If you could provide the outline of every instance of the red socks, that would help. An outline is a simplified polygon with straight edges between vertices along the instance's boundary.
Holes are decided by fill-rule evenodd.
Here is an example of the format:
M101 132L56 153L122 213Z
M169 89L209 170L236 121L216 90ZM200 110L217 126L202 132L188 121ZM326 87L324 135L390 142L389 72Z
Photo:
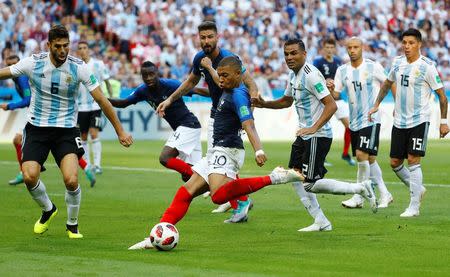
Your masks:
M160 222L167 222L175 225L178 222L182 219L187 212L189 207L192 200L192 195L188 192L184 186L181 186L178 190L172 201L171 205L166 210L161 218Z
M87 166L87 162L85 161L83 157L79 158L78 162L80 167L84 170L86 167Z
M347 156L349 152L349 148L351 143L351 135L350 130L351 129L347 128L345 129L344 142L343 156Z
M183 179L188 176L187 180L193 173L191 167L191 166L182 160L177 158L171 158L167 160L166 167L170 169L172 169L180 173L183 177Z
M16 150L17 160L19 163L19 168L21 171L22 159L22 151L21 149L22 145L20 144L14 144L15 150Z
M271 184L270 176L264 176L262 177L258 177L239 179L234 180L227 183L217 190L214 195L211 196L212 201L217 204L222 204L233 199L237 199L241 200L241 196L247 196L247 194L254 192L266 186Z

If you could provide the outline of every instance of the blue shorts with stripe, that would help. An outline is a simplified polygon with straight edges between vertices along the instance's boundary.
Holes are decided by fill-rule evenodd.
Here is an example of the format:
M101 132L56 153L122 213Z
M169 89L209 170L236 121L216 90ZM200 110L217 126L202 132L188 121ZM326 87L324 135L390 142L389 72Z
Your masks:
M380 124L374 124L374 125L363 128L357 131L351 131L351 138L352 152L353 156L356 156L356 150L359 150L363 152L367 153L372 156L377 156L379 146L379 142Z
M305 182L313 183L318 180L323 178L327 172L327 170L324 165L325 160L331 146L332 138L320 137L314 137L305 140L298 136L296 140L292 145L291 154L289 164L289 168L299 169L305 177Z

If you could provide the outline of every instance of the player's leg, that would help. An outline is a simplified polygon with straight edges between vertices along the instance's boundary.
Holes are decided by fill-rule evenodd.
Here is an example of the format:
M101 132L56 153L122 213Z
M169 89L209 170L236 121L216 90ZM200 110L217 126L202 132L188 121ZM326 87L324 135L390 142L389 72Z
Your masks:
M34 226L34 232L40 234L41 234L48 230L49 225L51 221L57 214L57 208L51 201L46 191L46 187L40 178L40 172L43 164L47 158L50 150L49 144L52 143L48 133L44 130L42 128L36 127L28 123L25 128L23 134L23 139L22 170L25 184L34 201L39 205L42 210L42 215L36 222Z
M405 212L401 214L401 217L411 217L419 215L420 206L424 195L426 191L425 187L423 185L423 175L420 163L421 157L425 156L429 123L426 122L410 129L408 140L407 149L408 155L407 157L408 161L410 192L410 203L408 207Z
M83 156L84 150L81 141L79 130L76 128L57 128L57 138L52 145L51 150L56 162L60 169L66 189L65 196L65 200L67 208L67 218L66 227L69 238L82 238L83 236L78 229L78 217L81 201L81 188L78 182L78 159Z
M97 174L102 174L101 161L102 145L100 140L99 133L101 126L101 110L96 110L98 111L94 111L90 112L91 115L89 125L89 133L91 137L93 157L94 172Z
M83 157L86 162L87 162L88 166L92 165L90 158L90 148L88 140L89 129L90 119L90 112L79 112L78 115L77 124L79 128L81 135L80 135L82 143L83 148L85 153Z
M385 183L384 182L381 169L379 165L376 160L376 156L372 155L369 156L370 170L370 178L374 184L376 184L380 193L380 199L378 207L381 208L386 208L390 205L389 204L393 202L393 196L388 190Z
M316 165L315 168L323 167L324 160L328 152L325 144L324 151L319 150L319 156L316 155L315 159L310 160L311 152L318 149L322 149L323 145L316 145L318 140L313 140L315 144L311 144L312 139L304 140L300 137L297 137L296 141L292 144L289 164L289 168L293 168L300 173L304 163L308 165L315 161ZM318 231L328 231L332 229L331 223L324 214L318 202L315 194L310 192L306 192L301 182L294 182L293 186L300 200L310 215L314 219L314 223L307 227L297 230L303 232ZM325 171L327 170L317 170L317 173L322 173L322 178ZM311 166L312 169L315 166Z
M400 129L393 126L391 134L390 159L390 165L394 172L401 181L409 188L410 174L409 169L403 165L405 157L407 158L408 131L408 129Z
M346 161L349 165L355 165L355 162L349 154L349 151L351 143L351 133L349 127L349 108L347 103L343 100L337 100L336 103L337 106L337 110L335 114L336 118L341 121L345 128L344 137L344 144L342 156L342 159Z
M15 148L16 153L16 157L19 164L19 172L14 179L10 180L8 183L11 185L17 185L23 183L23 176L21 168L22 162L22 134L18 133L17 133L13 139L13 144Z

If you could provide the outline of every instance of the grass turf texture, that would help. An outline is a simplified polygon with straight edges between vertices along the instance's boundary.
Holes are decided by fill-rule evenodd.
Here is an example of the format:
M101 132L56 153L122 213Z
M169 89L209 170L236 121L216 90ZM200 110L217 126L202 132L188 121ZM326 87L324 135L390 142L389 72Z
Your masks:
M420 217L412 219L402 219L398 216L408 205L409 193L388 167L388 141L381 142L380 164L387 184L395 199L391 207L372 215L367 204L363 209L348 210L341 207L340 202L349 196L319 195L319 201L328 218L332 221L334 231L318 233L300 233L296 230L313 223L290 184L268 187L250 196L255 204L248 223L232 225L222 223L230 214L210 214L214 206L210 200L200 197L194 200L187 215L177 226L180 233L180 243L172 252L144 251L128 251L127 247L144 238L170 203L175 192L182 183L180 176L159 165L158 157L164 141L151 142L137 141L131 148L125 149L116 142L103 142L103 175L97 176L98 180L94 188L89 187L83 172L79 173L83 195L79 220L81 233L86 237L81 240L69 240L65 232L66 211L62 180L52 158L46 163L48 170L41 175L50 197L59 209L59 214L53 221L48 231L42 235L32 234L33 225L41 211L23 186L9 186L6 182L17 174L13 145L0 144L0 276L56 275L77 276L116 275L215 276L300 276L314 275L331 276L449 276L450 219L448 214L450 189L449 180L450 161L448 157L450 146L448 141L432 141L428 143L427 155L422 164L425 184L445 184L428 186ZM276 165L288 165L290 143L264 143L270 161L262 168L258 168L253 160L253 153L249 151L242 172L243 177L268 174ZM357 167L350 167L340 159L342 143L336 141L327 158L332 164L326 177L355 180ZM135 168L135 170L123 168L113 170L113 166Z

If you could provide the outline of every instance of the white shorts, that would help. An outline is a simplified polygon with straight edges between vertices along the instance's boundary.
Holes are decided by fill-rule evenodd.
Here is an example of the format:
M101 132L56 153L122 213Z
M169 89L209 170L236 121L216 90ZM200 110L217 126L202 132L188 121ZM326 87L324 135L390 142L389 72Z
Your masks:
M349 118L349 108L347 103L343 100L336 100L337 110L334 115L339 120L345 118Z
M202 158L202 150L200 137L201 133L201 128L190 128L182 126L179 126L172 134L167 141L165 145L166 146L177 149L179 153L178 159L179 158L189 164L194 164Z
M242 167L244 162L245 156L245 150L243 149L220 147L215 147L211 149L209 154L208 154L192 167L192 170L199 174L208 184L208 176L213 173L225 175L235 180L239 171Z
M209 118L208 122L207 133L207 153L208 155L208 151L213 148L213 136L214 124L214 120L213 118Z

